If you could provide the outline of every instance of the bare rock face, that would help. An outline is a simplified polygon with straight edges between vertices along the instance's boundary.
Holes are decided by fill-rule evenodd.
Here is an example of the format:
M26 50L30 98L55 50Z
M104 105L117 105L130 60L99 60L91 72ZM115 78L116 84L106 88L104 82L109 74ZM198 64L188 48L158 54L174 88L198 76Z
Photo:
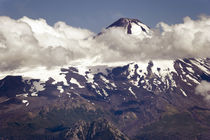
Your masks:
M121 132L111 124L111 123L104 119L99 119L91 123L87 123L84 121L79 121L79 122L75 124L75 126L67 131L65 135L65 139L70 140L129 140L127 136Z

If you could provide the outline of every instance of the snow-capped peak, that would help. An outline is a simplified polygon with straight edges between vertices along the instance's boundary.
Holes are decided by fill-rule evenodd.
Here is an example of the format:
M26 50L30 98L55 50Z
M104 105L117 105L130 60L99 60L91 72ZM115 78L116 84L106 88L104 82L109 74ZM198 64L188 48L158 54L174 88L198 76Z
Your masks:
M106 28L109 29L107 28L118 27L122 27L126 29L127 34L139 35L142 34L148 34L150 29L149 28L148 26L144 24L140 21L137 19L125 18L121 18Z

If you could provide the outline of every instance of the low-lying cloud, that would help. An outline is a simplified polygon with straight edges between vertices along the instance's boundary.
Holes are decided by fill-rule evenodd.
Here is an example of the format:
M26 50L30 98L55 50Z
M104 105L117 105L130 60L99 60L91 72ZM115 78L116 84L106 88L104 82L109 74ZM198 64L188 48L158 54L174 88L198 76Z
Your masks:
M210 101L210 82L205 81L201 81L201 82L196 88L196 94L203 96L206 101Z
M16 20L6 17L0 17L0 71L6 71L15 70L24 67L31 67L44 66L48 68L70 64L75 61L79 62L83 60L93 60L98 63L125 61L136 61L156 59L172 59L190 57L210 57L210 17L202 16L197 20L193 20L188 17L184 18L184 22L180 24L168 25L162 22L158 24L156 29L151 29L151 32L149 36L142 39L132 35L127 35L123 28L113 28L106 30L99 36L95 37L96 34L86 29L75 28L66 24L63 22L58 22L53 26L48 25L44 19L36 19L36 20L26 17Z

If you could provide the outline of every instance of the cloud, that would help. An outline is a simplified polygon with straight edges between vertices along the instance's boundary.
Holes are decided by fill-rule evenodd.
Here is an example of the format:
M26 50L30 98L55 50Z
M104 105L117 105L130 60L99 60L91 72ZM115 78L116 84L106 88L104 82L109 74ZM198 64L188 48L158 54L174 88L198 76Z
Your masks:
M9 71L19 69L25 67L36 67L43 66L49 68L56 66L61 66L71 64L88 62L95 63L101 63L125 61L136 61L158 59L173 59L189 57L210 57L210 17L203 16L196 20L193 20L188 17L184 18L184 22L179 24L172 25L168 25L162 22L157 25L157 28L151 30L150 36L142 35L140 38L133 35L128 35L123 28L112 28L103 31L102 35L94 37L96 34L86 29L76 28L70 26L63 22L58 22L53 26L48 25L44 19L31 19L26 17L16 20L4 16L0 18L0 71Z
M202 81L196 88L196 94L203 96L206 101L210 101L210 82L204 81Z
M156 29L152 29L150 37L147 37L143 39L136 38L135 36L125 34L124 30L119 28L114 28L110 30L105 31L105 33L99 38L99 42L103 42L106 46L105 46L108 52L107 55L112 55L117 60L133 60L135 61L149 59L173 59L191 57L209 57L210 47L210 18L202 16L197 20L193 20L188 17L184 18L184 23L173 25L170 26L163 22L159 23ZM112 61L113 57L108 61Z
M17 69L23 67L46 66L46 67L61 66L66 64L70 61L84 57L86 48L81 48L83 47L82 43L85 42L85 38L94 34L86 29L74 28L69 26L62 22L59 22L54 25L54 27L49 26L44 19L35 20L24 17L18 20L14 20L8 17L0 17L0 54L1 52L0 59L0 67L1 71Z

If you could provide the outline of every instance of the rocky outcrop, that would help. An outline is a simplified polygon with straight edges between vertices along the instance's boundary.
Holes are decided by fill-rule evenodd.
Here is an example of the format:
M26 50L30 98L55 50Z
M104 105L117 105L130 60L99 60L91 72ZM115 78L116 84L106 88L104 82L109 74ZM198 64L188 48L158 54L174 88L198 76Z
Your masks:
M84 121L79 121L79 122L75 124L75 126L67 131L64 136L66 140L129 140L129 138L124 134L112 125L111 123L104 119L99 119L91 123L88 123Z

